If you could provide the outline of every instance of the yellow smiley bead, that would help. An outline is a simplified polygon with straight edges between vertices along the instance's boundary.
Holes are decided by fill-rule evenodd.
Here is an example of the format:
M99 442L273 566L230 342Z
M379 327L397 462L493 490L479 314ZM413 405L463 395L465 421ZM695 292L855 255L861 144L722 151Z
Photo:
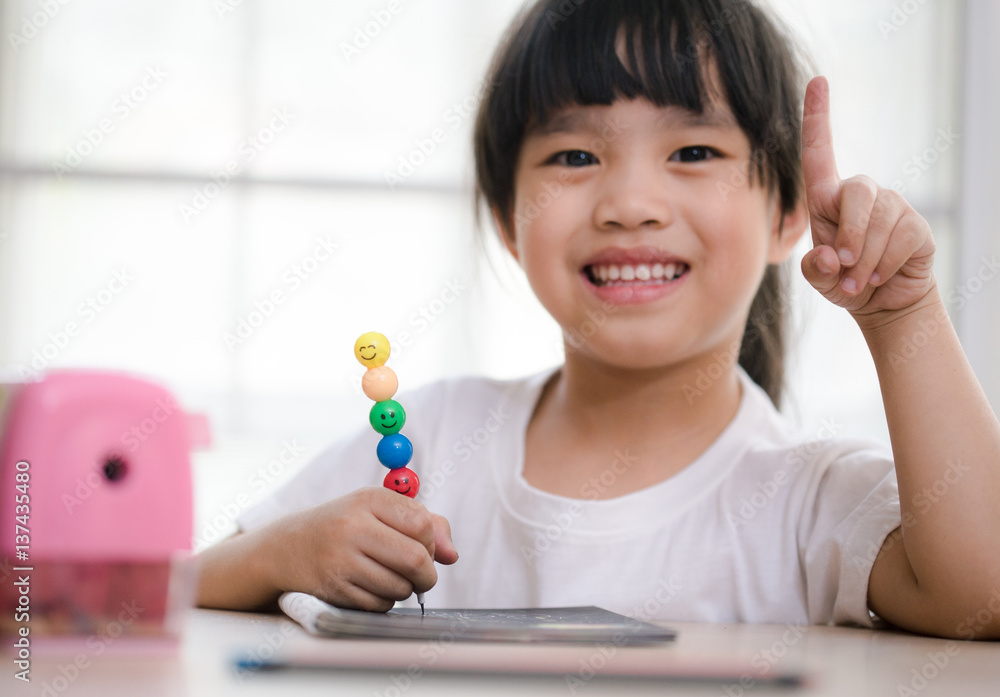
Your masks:
M376 402L384 401L393 397L398 387L398 378L392 369L386 366L368 369L362 379L362 389L366 396Z
M388 339L382 334L378 332L366 332L359 337L355 344L355 355L359 362L367 368L375 368L383 366L389 358L390 348Z

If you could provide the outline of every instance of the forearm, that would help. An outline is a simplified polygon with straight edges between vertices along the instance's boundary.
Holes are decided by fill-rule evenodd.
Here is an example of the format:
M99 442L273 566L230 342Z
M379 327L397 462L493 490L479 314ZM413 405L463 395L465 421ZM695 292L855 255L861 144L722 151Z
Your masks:
M273 562L268 551L266 531L255 531L247 534L237 534L205 550L198 555L200 566L199 574L198 603L199 607L239 610L257 610L274 609L281 591L270 578L269 568Z
M911 311L883 324L859 322L874 359L880 382L893 451L900 494L903 546L921 595L940 610L932 614L950 618L982 608L993 592L1000 590L1000 543L996 542L1000 524L1000 426L966 358L936 288Z

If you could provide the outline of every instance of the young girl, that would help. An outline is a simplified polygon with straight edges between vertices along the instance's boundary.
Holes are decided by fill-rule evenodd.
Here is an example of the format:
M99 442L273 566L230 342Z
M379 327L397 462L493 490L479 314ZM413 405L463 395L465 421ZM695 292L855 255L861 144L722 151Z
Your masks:
M339 606L381 611L419 591L438 608L596 605L644 619L683 621L888 624L932 635L969 638L1000 637L1000 588L1000 427L958 344L932 273L933 241L926 222L896 193L863 176L841 180L834 161L825 80L809 83L802 115L800 74L785 38L757 7L742 0L634 0L615 2L542 0L519 17L496 56L474 134L479 193L541 302L565 332L566 360L560 368L513 382L472 378L441 381L400 397L423 486L418 502L378 486L384 474L373 457L379 435L360 423L357 435L328 449L283 489L239 520L242 533L202 553L201 605L228 608L268 608L283 590L305 591ZM808 225L815 245L800 264L805 277L826 298L851 313L868 342L881 384L893 450L858 440L800 436L778 412L782 379L782 311L788 304L779 269Z

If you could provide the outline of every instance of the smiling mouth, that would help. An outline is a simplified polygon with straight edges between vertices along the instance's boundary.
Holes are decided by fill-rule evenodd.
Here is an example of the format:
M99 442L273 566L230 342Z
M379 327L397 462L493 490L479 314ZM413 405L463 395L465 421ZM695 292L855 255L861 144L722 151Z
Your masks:
M385 423L383 423L383 426L387 428L392 428L396 425L397 421L393 421L391 424Z
M365 357L363 353L364 352L359 352L363 360L372 360L376 357L377 353L377 351L376 351L369 357Z
M408 494L411 489L411 487L407 487L405 491L396 489L398 493L407 494Z
M623 264L592 264L583 268L588 279L595 285L599 287L650 285L661 285L675 281L688 272L689 268L686 263Z

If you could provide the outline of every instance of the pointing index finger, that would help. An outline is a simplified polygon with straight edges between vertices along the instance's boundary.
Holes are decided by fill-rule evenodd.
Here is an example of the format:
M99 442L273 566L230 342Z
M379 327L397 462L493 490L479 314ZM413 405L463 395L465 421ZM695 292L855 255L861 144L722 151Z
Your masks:
M833 149L829 104L829 86L825 77L820 76L812 79L807 86L804 103L802 130L802 152L803 172L807 191L810 195L835 188L840 182Z

